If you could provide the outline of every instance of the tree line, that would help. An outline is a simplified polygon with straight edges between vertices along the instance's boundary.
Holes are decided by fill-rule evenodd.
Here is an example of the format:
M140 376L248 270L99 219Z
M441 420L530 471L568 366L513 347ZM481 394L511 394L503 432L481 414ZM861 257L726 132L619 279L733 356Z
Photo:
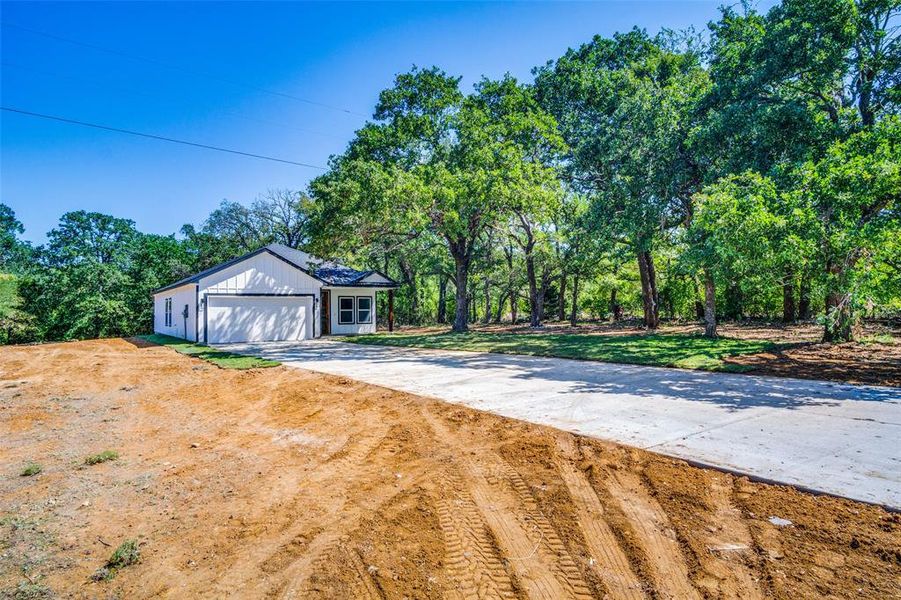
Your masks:
M41 339L122 334L147 326L150 288L272 240L389 273L404 284L398 295L397 316L408 323L450 322L454 331L466 331L470 323L527 319L535 327L548 319L615 318L634 313L652 330L665 318L697 318L705 323L705 335L716 336L719 320L749 317L822 320L825 341L849 340L858 317L897 314L901 307L901 56L898 0L787 0L763 13L748 5L726 8L705 33L637 30L594 39L533 70L531 81L483 79L467 92L459 78L436 67L410 69L380 94L373 116L305 192L276 191L249 206L224 202L198 229L186 225L176 237L140 235L129 221L85 213L66 214L43 247L22 249L22 242L4 243L4 262L18 264L20 315ZM15 240L15 219L4 219L5 239ZM6 257L16 244L19 261Z

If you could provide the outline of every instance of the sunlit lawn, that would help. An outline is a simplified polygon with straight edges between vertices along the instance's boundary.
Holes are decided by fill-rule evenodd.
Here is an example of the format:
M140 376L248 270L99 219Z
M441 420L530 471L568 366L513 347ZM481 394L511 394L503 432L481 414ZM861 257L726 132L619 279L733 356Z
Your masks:
M198 344L182 339L159 334L137 336L138 338L154 344L168 346L180 353L204 360L222 368L237 369L245 369L271 367L279 365L279 362L251 356L247 356L219 350L203 344Z
M722 362L724 358L744 354L751 354L776 348L777 344L765 341L722 338L712 340L699 335L671 334L606 335L535 333L526 334L506 333L470 332L469 333L383 334L363 335L345 339L350 342L365 344L532 355L610 362L710 370L743 371L750 367Z

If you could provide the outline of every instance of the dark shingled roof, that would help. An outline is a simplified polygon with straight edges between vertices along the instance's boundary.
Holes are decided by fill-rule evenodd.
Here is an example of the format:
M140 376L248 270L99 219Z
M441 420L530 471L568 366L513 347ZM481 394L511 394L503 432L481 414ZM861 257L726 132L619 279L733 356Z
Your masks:
M315 276L332 285L347 285L356 283L360 280L373 273L373 271L358 271L346 266L334 263L325 263L314 271Z
M157 289L153 293L161 292L191 283L198 283L202 278L261 253L267 252L301 270L329 286L372 287L395 288L398 284L384 274L373 270L359 271L335 262L328 262L312 256L302 251L279 244L270 244L249 253L187 277L167 286ZM374 274L385 281L366 282L362 280Z

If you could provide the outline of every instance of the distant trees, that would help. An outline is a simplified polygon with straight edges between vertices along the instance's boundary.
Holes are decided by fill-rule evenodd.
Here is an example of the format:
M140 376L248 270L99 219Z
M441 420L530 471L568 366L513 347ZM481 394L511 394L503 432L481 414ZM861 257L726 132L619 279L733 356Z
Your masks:
M701 168L688 145L696 104L708 83L697 52L668 34L651 38L644 31L635 30L609 39L599 37L536 71L537 86L543 103L556 116L565 139L571 149L566 165L569 183L592 199L593 223L597 234L632 248L638 264L645 326L654 329L659 323L658 277L654 259L655 247L663 233L691 218L691 198L702 183Z
M785 0L763 13L744 5L724 8L708 39L691 33L633 31L593 39L536 69L533 82L482 79L470 91L438 67L403 72L381 93L372 118L306 191L272 190L247 204L225 201L197 226L185 225L178 236L141 235L130 221L81 211L64 215L44 246L33 248L19 239L23 229L9 208L0 205L0 271L15 272L16 312L0 309L8 339L51 339L132 333L150 328L149 290L274 241L387 273L404 284L396 296L396 314L404 323L452 322L453 331L465 331L470 323L515 322L528 312L528 324L538 328L549 319L624 318L635 314L651 330L664 318L702 320L706 335L716 336L718 321L754 316L792 321L817 317L829 342L851 339L856 317L901 314L901 45L898 0Z

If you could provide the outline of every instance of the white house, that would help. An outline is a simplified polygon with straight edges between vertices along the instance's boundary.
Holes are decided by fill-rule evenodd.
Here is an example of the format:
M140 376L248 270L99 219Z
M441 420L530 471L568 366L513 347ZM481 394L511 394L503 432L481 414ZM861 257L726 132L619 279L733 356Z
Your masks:
M393 330L393 291L398 284L378 271L358 271L337 263L320 260L304 252L279 244L271 244L264 247L181 280L154 292L154 332L206 343L301 340L327 335L373 333L376 329L376 294L378 290L388 290L388 328Z

